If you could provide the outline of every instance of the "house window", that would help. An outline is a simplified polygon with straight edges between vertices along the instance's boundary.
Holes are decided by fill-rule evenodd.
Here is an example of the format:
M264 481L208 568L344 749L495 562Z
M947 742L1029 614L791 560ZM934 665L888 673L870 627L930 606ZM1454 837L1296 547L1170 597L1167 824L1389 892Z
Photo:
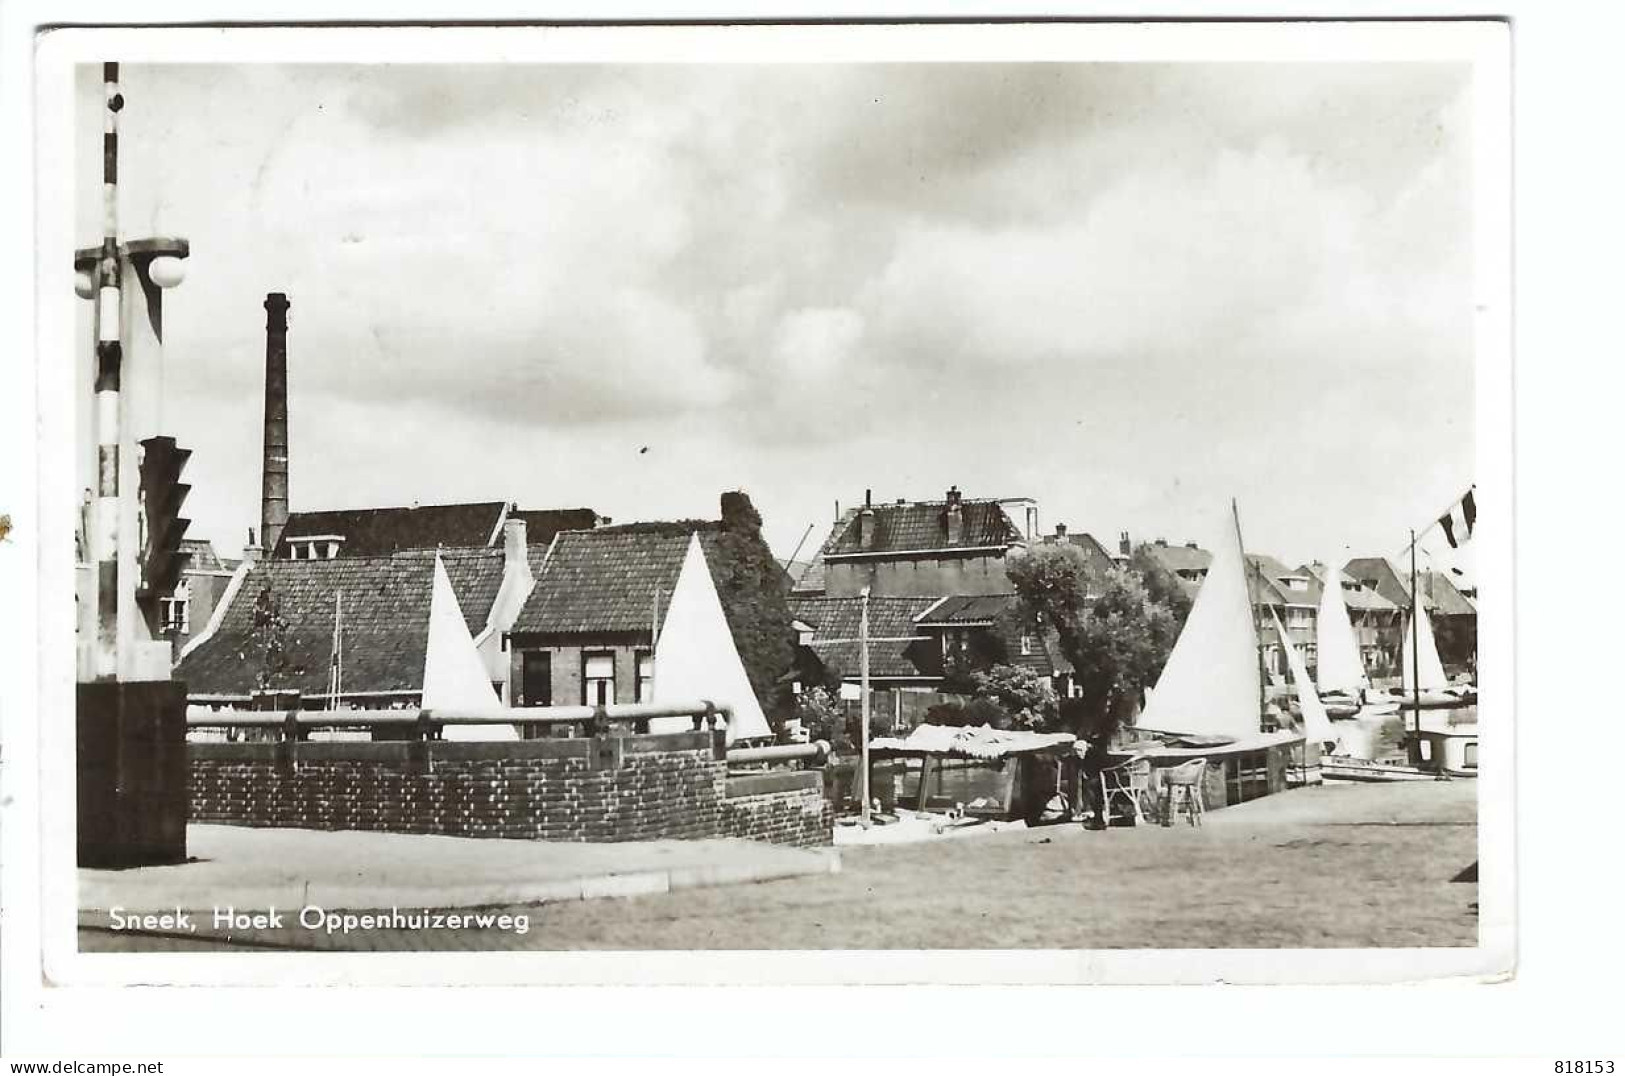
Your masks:
M615 702L614 653L598 653L587 653L583 655L583 704L588 705L607 705Z
M640 703L653 702L654 676L654 658L652 653L648 651L639 651L636 655L637 681L636 701Z
M1030 634L1024 634L1020 636L1019 644L1020 654L1023 656L1032 656L1036 649L1036 640L1034 636Z
M161 598L160 609L163 631L189 634L189 599L184 597Z

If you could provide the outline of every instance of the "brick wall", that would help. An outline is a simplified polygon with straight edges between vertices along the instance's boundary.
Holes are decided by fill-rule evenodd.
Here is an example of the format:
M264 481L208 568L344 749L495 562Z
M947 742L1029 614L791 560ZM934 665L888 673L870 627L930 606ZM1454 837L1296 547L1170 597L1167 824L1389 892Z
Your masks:
M829 845L833 839L833 813L824 792L824 779L821 772L813 770L737 774L727 778L725 795L720 804L721 835L780 844L803 846Z
M715 836L718 832L718 814L726 777L719 732L490 743L326 742L294 744L190 744L189 749L191 819L199 822L336 830L341 829L553 840L614 841Z
M293 744L195 743L188 745L190 813L192 821L235 825L599 842L731 836L798 845L831 843L833 826L818 771L771 771L729 778L720 731L493 743L323 742Z

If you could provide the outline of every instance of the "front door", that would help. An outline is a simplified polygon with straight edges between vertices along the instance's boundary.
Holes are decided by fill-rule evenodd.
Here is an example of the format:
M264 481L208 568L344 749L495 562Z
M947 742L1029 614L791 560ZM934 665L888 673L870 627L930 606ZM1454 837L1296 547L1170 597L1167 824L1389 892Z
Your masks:
M551 651L524 651L522 655L521 682L519 705L530 707L544 707L553 705L552 690Z

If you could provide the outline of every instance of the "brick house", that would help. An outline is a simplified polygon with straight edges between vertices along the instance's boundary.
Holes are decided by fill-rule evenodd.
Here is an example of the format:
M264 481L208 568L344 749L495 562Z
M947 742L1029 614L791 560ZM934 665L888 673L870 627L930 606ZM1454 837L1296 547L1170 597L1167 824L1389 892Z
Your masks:
M1446 572L1422 570L1417 577L1421 600L1432 622L1441 660L1445 665L1465 667L1476 663L1476 644L1477 614L1476 601L1464 594ZM1398 655L1403 643L1404 612L1411 607L1410 573L1387 557L1352 558L1345 567L1345 572L1364 588L1376 592L1396 607L1399 613L1384 642L1393 655L1397 675Z
M183 539L180 549L186 561L180 579L171 595L159 599L159 628L170 639L176 656L208 624L216 607L225 593L241 562L219 557L209 540Z
M616 526L558 533L540 562L535 587L510 628L509 647L514 706L571 705L651 701L653 688L653 648L656 626L675 587L691 534L697 532L715 580L720 523L698 520L688 524Z
M943 500L876 504L867 495L864 505L847 511L837 521L813 561L791 590L794 597L855 597L867 586L877 598L1009 593L1011 589L1003 561L1010 551L1036 539L1036 505L1029 499L965 499L956 487L948 490ZM1010 513L1019 507L1026 516L1026 529L1017 525Z

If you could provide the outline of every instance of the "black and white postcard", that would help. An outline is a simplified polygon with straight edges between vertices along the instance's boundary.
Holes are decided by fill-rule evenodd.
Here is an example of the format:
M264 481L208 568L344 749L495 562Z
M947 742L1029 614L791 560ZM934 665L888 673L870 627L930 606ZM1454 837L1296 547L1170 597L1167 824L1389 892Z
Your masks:
M1502 22L1451 23L763 25L58 30L41 40L37 81L40 453L41 711L75 718L41 723L43 969L55 982L87 984L1381 983L1507 977L1514 955L1509 36Z

